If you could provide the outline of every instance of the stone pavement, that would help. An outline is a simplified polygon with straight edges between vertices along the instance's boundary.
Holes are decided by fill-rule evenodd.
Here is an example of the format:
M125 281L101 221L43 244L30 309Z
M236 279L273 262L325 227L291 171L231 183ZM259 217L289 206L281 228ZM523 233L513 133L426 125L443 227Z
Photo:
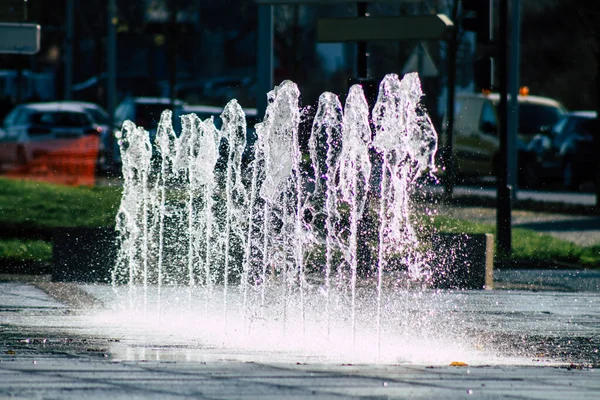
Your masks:
M309 398L314 399L469 399L600 399L600 365L543 360L527 365L423 365L401 364L396 365L324 363L303 360L283 362L277 359L244 357L216 350L195 350L200 356L190 357L185 348L173 348L165 353L144 345L143 341L128 341L97 332L91 334L80 326L70 325L72 318L81 312L65 298L61 303L31 284L18 282L0 282L0 398L37 399L221 399ZM592 318L586 310L579 316L584 319L573 323L588 325L588 332L596 332L589 337L598 353L598 312ZM65 286L65 293L76 293L72 286ZM115 346L121 346L123 351L112 353ZM493 294L483 294L491 304ZM544 313L535 312L538 318L544 318ZM516 318L509 312L506 318ZM498 311L490 311L489 318ZM60 285L53 288L60 292Z
M499 366L491 367L435 367L404 365L389 366L369 365L312 365L270 364L222 360L208 363L147 361L141 362L114 362L84 357L2 356L0 374L2 383L0 398L91 399L272 399L452 399L600 399L600 375L597 370L568 368Z

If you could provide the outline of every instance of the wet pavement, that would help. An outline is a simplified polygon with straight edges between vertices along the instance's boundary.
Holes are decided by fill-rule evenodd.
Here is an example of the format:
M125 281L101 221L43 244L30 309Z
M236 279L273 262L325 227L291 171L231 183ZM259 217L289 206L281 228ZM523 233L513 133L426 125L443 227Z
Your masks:
M284 398L305 399L452 399L473 398L496 399L597 399L600 394L600 381L597 371L589 369L534 367L452 367L351 365L341 366L248 363L233 361L219 361L208 363L181 362L173 363L152 361L142 362L104 362L92 359L58 359L36 357L37 362L22 357L17 360L3 360L2 372L4 384L0 395L12 398L112 399L145 399L186 398L209 399L280 399Z
M88 316L91 310L106 307L110 287L69 284L33 284L14 281L0 284L0 398L45 399L168 398L231 399L297 398L444 399L478 398L493 399L600 399L600 292L516 291L442 292L437 300L443 306L442 313L459 312L465 330L476 336L478 329L486 342L482 346L493 346L504 355L474 360L466 358L438 363L357 363L315 359L292 353L276 356L197 345L199 340L187 340L173 332L166 336L143 336L144 327L137 331L125 329L126 321L122 321L123 326L96 326ZM599 277L570 275L573 280L587 280ZM569 290L598 286L579 284ZM517 278L504 275L505 282L514 282ZM551 283L557 276L546 279Z

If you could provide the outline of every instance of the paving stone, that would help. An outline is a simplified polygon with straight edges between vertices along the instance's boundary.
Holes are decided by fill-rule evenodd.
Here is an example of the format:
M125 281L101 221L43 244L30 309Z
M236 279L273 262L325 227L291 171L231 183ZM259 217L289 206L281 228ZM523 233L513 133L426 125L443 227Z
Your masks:
M50 298L38 288L22 283L0 283L0 398L35 399L241 399L408 399L600 399L600 362L593 355L598 349L600 330L597 302L575 302L576 299L591 299L583 295L565 293L472 293L472 302L466 302L461 312L474 314L473 324L481 329L498 330L496 340L510 342L527 341L533 351L555 352L531 365L508 364L465 366L398 364L344 364L333 362L284 362L259 356L256 362L247 362L253 355L215 349L205 349L182 346L159 347L153 342L138 342L132 337L115 338L85 324L78 312ZM566 355L585 350L580 356L588 362L570 364L556 348L564 349ZM131 349L131 358L114 359L112 349ZM205 356L205 362L185 360L187 350ZM168 357L173 352L173 361L143 359L140 355ZM547 325L555 328L552 336L542 332ZM549 323L534 331L531 327L540 325L540 321ZM577 341L573 333L589 335ZM515 332L522 328L532 330L527 334ZM559 319L560 325L549 324L554 319ZM581 304L576 311L572 304ZM515 312L501 312L508 308Z

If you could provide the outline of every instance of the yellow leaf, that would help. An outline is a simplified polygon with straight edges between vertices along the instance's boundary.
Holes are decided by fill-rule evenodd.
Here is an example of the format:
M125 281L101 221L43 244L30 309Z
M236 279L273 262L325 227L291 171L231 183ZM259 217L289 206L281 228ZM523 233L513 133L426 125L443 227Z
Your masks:
M464 362L456 361L454 361L450 363L450 366L463 367L469 366L468 365L468 364Z
M7 352L6 350L6 354L13 355L17 354L12 350L8 350Z

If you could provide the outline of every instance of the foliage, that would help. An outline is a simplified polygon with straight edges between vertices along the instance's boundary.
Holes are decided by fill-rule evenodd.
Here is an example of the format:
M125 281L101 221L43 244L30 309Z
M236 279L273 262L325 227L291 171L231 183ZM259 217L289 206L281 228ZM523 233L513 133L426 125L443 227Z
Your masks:
M47 229L57 227L73 227L77 226L94 227L114 226L122 189L110 187L80 187L76 188L37 182L0 178L0 225L13 229L26 228Z
M50 243L40 240L30 240L11 239L7 240L0 240L0 260L7 261L50 261L52 254L52 249Z
M4 227L3 240L0 240L0 259L25 260L49 260L51 256L51 247L48 242L20 237L17 231L34 228L41 229L51 229L55 227L109 227L114 225L122 189L113 187L75 188L43 183L14 180L0 178L0 225ZM559 262L577 264L588 267L598 267L600 263L600 246L583 247L543 234L525 229L513 229L513 260L524 260L544 262ZM496 233L495 225L468 221L441 216L428 217L420 216L416 224L424 236L436 232L463 233ZM15 236L11 237L11 230L15 232Z
M585 267L599 268L600 264L600 246L580 246L554 237L550 235L541 233L526 229L516 228L512 230L513 253L510 259L514 261L524 261L544 263L561 263L578 264ZM429 218L430 231L457 233L489 233L496 234L496 228L494 224L478 223L441 216Z

